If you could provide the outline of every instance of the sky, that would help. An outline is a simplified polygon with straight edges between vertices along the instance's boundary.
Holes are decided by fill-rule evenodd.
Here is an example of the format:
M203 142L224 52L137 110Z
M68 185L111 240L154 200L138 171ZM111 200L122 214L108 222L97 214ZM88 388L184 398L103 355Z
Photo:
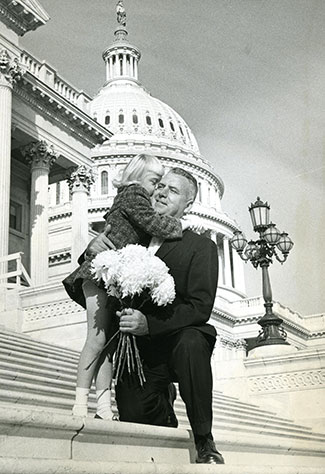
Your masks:
M271 205L271 218L280 230L288 232L295 244L286 263L282 265L275 261L270 270L273 299L303 315L325 312L324 270L325 264L324 238L325 234L325 27L325 2L321 0L172 0L124 0L130 42L138 46L143 54L139 66L139 80L152 94L176 110L188 124L196 137L202 155L210 161L215 171L224 181L225 191L222 201L223 210L235 220L249 239L258 238L251 226L248 207L258 196ZM50 63L65 80L94 97L106 79L102 51L112 43L116 25L115 0L39 0L51 18L49 23L21 38L21 46L36 57ZM245 265L247 296L261 295L261 269L255 270L249 263Z

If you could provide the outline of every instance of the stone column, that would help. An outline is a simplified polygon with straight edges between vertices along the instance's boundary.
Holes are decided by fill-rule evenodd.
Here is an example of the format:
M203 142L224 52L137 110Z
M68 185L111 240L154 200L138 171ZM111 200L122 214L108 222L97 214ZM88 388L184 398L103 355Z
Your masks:
M244 270L244 263L240 257L237 253L237 252L233 251L234 272L235 288L240 291L244 293L246 293L245 277Z
M53 145L49 145L44 141L30 143L21 151L31 166L31 193L30 224L31 228L30 245L31 277L33 286L38 286L47 283L48 279L49 238L48 233L48 217L49 198L48 194L49 176L49 169L58 157L54 150Z
M217 244L217 233L215 231L211 230L211 240L215 243Z
M134 58L132 55L130 58L130 74L133 78L134 76Z
M119 56L117 53L115 56L115 77L119 75Z
M12 60L8 52L4 49L0 51L0 258L8 255L9 247L9 214L10 192L10 175L11 153L11 126L12 104L12 92L13 84L20 79L23 73L16 58ZM6 273L7 264L0 262L0 273Z
M127 60L126 54L123 54L123 75L124 77L127 73L127 64L126 60Z
M94 177L91 169L84 166L79 166L79 167L72 169L67 179L72 196L72 236L71 259L71 271L76 268L78 264L77 262L78 258L85 249L88 243L88 198L91 186L94 182Z
M223 239L224 260L225 282L225 286L232 287L231 268L230 259L229 244L229 240L225 235Z

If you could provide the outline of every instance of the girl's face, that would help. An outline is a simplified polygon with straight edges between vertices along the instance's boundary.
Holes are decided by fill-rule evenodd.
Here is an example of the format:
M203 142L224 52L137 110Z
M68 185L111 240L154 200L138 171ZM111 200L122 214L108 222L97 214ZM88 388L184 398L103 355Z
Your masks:
M146 189L150 196L152 196L155 190L157 185L160 181L162 176L161 175L161 174L153 170L148 169L143 175L139 182L142 187Z

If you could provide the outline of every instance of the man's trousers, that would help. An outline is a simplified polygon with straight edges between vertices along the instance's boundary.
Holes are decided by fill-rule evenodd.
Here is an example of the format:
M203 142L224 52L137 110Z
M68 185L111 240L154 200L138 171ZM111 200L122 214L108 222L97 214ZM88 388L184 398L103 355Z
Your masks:
M173 419L173 410L168 397L168 386L171 381L178 382L180 394L185 404L192 431L196 435L205 435L211 432L212 422L212 389L211 356L215 341L215 338L193 327L194 328L185 328L172 335L156 338L137 338L140 354L143 361L143 367L146 380L142 388L135 374L131 376L125 371L123 378L116 386L116 397L120 420L139 423L164 426L170 426Z

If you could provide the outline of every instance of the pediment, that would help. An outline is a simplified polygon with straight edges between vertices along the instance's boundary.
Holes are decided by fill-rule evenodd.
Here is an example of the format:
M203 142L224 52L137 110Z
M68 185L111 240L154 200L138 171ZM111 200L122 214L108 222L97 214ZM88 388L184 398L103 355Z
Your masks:
M11 29L21 36L27 32L36 29L40 26L44 25L50 18L45 10L37 0L0 0L0 20Z

